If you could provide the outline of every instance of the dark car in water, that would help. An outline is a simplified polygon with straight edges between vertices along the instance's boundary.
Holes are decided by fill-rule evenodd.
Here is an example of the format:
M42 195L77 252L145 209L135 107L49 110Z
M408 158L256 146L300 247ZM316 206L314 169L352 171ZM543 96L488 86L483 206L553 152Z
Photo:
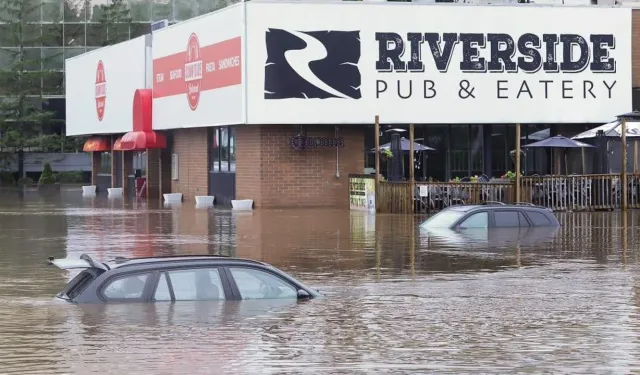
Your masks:
M560 225L552 211L544 207L531 204L510 204L487 202L488 203L477 205L459 205L451 206L439 212L422 223L420 227L426 229L430 229L445 228L453 230L467 229L520 228L559 227Z
M219 256L177 256L138 258L131 259L119 257L109 262L98 262L86 253L77 258L54 259L50 257L48 263L65 270L82 269L80 273L70 281L56 297L69 302L80 303L145 302L178 301L244 300L249 299L310 299L323 296L320 292L309 287L275 267L259 261Z

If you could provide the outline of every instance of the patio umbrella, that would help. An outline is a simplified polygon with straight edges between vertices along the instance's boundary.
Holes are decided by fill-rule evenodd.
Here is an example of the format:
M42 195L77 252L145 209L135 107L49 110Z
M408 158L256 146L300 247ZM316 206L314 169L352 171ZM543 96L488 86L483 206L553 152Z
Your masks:
M612 122L611 122L586 131L579 134L571 138L575 140L582 139L588 139L595 138L598 131L601 130L604 132L605 137L621 138L621 121L617 120ZM626 136L629 138L640 138L640 122L630 121L626 121Z
M412 142L414 143L414 151L433 151L436 150L432 148L421 144L416 142ZM402 151L409 151L410 149L410 141L403 137L400 140L400 147ZM380 146L380 150L387 150L391 148L391 142L390 142ZM375 151L375 147L371 149L371 151Z
M581 148L594 147L592 145L572 139L562 136L554 136L543 140L526 145L521 147L534 148L542 148L561 149L565 150L569 148ZM565 171L568 172L567 166L566 151L565 154ZM584 160L582 169L584 170Z

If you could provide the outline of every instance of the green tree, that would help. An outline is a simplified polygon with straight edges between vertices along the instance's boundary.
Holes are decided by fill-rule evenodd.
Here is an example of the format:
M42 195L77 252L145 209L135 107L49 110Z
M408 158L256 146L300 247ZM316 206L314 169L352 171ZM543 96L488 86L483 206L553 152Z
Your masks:
M103 46L113 45L121 42L129 40L129 32L132 21L130 10L127 5L126 0L109 0L106 5L94 6L92 18L92 21L98 21L102 26L102 34Z
M48 162L44 164L43 170L39 179L38 184L39 185L44 185L53 184L57 181L56 180L51 167L49 163Z
M40 24L34 22L39 16L43 5L42 0L1 0L0 5L0 21L4 27L0 37L0 50L5 60L0 71L0 146L3 150L18 154L18 164L19 176L24 176L24 152L26 147L41 147L51 139L51 128L54 124L54 113L44 109L46 102L42 96L42 82L50 80L53 73L42 68L47 61L58 56L42 57L40 46L47 45L48 35L43 35Z

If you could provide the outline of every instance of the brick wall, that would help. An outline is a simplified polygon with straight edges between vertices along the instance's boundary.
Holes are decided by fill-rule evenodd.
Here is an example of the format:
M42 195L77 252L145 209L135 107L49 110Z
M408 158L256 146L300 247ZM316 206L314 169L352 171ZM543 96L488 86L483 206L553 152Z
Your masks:
M208 132L207 128L197 128L193 129L184 129L176 130L173 135L172 152L178 155L178 180L171 180L171 191L174 193L182 193L184 202L189 201L193 203L196 195L208 195Z
M640 9L633 9L632 12L632 87L636 88L640 86Z
M339 149L339 177L336 177L336 148L314 148L303 151L294 151L290 146L290 137L299 131L299 126L285 125L240 126L237 131L236 191L237 199L254 199L255 207L311 207L315 206L348 208L348 173L362 173L364 162L364 128L357 126L340 126L340 135L345 141L345 147ZM335 135L333 126L304 126L308 136L331 137Z

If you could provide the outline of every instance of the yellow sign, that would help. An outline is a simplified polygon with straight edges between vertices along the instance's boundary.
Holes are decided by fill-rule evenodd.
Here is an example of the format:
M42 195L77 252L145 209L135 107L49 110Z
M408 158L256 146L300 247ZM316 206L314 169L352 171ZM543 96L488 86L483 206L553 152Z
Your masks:
M349 176L349 186L350 210L375 211L375 181L373 177L363 176Z

